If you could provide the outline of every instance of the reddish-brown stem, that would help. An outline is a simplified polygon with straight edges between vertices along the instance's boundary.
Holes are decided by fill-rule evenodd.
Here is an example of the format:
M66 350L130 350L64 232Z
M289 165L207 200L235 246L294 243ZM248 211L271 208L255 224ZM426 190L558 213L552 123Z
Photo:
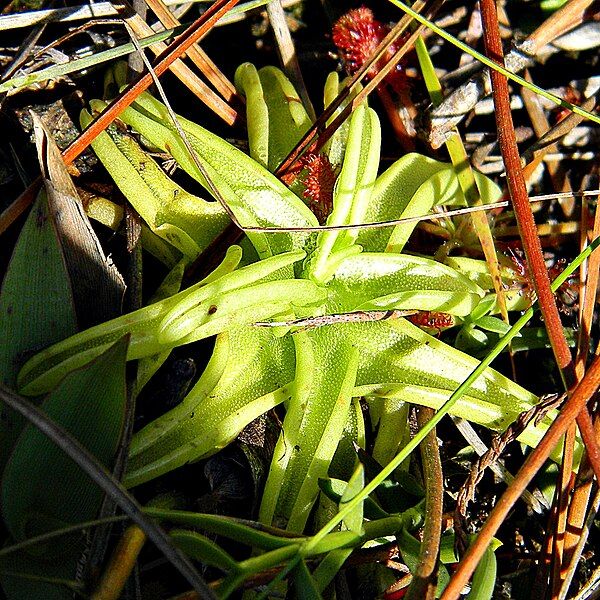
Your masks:
M557 306L550 285L550 281L544 260L540 241L529 201L517 146L511 112L507 78L492 69L491 76L499 143L505 166L508 186L530 273L534 285L552 349L567 391L571 392L577 381L574 364L563 330ZM500 65L504 67L503 52L494 0L481 0L481 11L484 27L484 39L486 50L490 58ZM577 417L578 425L596 475L600 482L600 452L589 414L587 410Z
M413 573L413 578L406 596L406 600L429 600L434 598L437 586L437 570L442 528L443 494L443 476L439 450L435 429L433 429L422 442L420 448L423 466L423 474L425 479L426 497L425 522L418 563L416 569ZM424 427L434 415L434 410L427 407L418 407L417 421L420 428Z
M586 404L599 388L600 384L600 357L596 357L580 383L565 404L560 413L544 437L528 457L512 483L499 500L473 543L468 549L443 594L441 600L449 600L458 598L464 586L468 581L478 563L480 558L515 503L548 457L577 415L584 411Z
M528 196L515 137L509 98L508 80L495 70L491 70L491 74L498 138L505 166L508 187L523 245L531 278L534 284L551 345L559 368L565 381L567 390L573 385L575 378L572 357L564 336L559 314L550 285L550 281L544 260L541 245ZM484 27L484 41L488 56L498 64L504 66L503 50L497 20L496 8L493 0L481 0L481 10Z

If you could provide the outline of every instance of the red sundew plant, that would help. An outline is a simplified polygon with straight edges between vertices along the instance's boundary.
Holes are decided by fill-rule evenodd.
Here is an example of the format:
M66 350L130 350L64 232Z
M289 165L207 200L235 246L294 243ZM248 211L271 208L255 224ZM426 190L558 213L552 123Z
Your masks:
M377 47L390 31L390 27L376 19L370 9L364 6L347 12L335 23L332 32L332 38L350 74L357 72L374 53ZM402 60L385 78L377 88L378 94L384 106L398 139L406 151L414 150L412 118L409 114L413 106L410 96L410 86ZM402 44L402 38L392 45L368 71L367 78L373 78L398 50Z
M306 174L303 179L305 189L302 196L308 201L309 207L317 217L320 223L324 223L331 212L333 208L333 194L335 182L337 178L336 170L326 154L320 154L309 153L302 158L302 165L306 170Z
M341 17L334 25L332 32L332 39L351 74L356 73L374 53L377 47L389 32L391 27L376 20L371 9L364 6L350 11ZM385 83L398 93L403 92L408 87L407 78L402 65L400 64L385 78ZM368 77L372 78L395 53L400 45L396 43L391 46L380 60L369 69Z

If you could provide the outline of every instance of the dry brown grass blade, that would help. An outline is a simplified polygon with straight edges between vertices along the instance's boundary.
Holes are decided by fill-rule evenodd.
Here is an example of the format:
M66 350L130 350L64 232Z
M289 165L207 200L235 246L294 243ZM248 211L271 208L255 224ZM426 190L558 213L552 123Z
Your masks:
M169 68L177 78L202 102L229 125L233 125L239 117L237 111L233 108L200 79L181 59L177 59ZM154 32L150 26L137 14L132 14L126 18L126 22L137 37L140 38L152 35ZM163 52L169 47L163 42L159 42L149 47L156 57ZM187 53L191 59L195 54L192 46Z
M535 133L538 138L541 138L552 128L541 105L539 96L527 88L522 86L521 93L524 104L529 116ZM546 166L554 191L561 192L572 192L569 180L566 176L564 170L561 166L560 162L549 162ZM573 198L559 202L566 217L570 217L573 213L575 202ZM547 146L545 152L555 152L559 149L556 142ZM525 75L525 79L531 82L531 78L527 69ZM529 178L525 176L526 180Z
M527 163L523 170L524 176L527 181L530 178L537 167L542 161L545 155L550 152L555 144L583 120L583 117L572 112L564 119L556 124L545 133L522 154L522 159ZM584 101L580 107L591 112L596 105L596 99L592 96Z
M294 44L287 22L284 10L280 0L271 0L267 6L267 11L277 46L283 69L298 93L309 116L312 121L316 121L316 116L314 108L308 94L302 73L299 64Z
M453 600L458 598L464 586L470 578L482 555L522 492L527 486L544 463L570 425L585 408L587 403L600 388L600 357L596 357L586 374L565 404L560 413L544 437L528 457L516 476L515 480L498 501L478 535L463 557L440 600Z
M199 69L221 95L227 103L235 102L242 105L243 101L237 93L235 87L211 59L198 44L193 44L190 48L187 53L190 59ZM145 0L147 4L166 28L174 28L180 25L179 21L175 18L169 9L162 0Z

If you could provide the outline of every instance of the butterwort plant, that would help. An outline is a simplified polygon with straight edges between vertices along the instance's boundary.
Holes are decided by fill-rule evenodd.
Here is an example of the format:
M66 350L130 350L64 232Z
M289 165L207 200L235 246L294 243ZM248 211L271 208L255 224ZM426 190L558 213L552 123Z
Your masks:
M148 144L170 154L179 165L220 201L208 201L188 194L170 181L122 125L100 134L93 147L118 185L156 234L180 251L183 262L189 262L226 226L230 215L248 232L239 246L230 246L221 264L202 281L136 311L81 332L40 352L24 365L17 381L22 394L46 394L68 373L98 356L124 335L129 335L127 358L148 366L144 383L172 348L216 335L215 349L202 376L180 404L133 435L125 483L132 487L214 453L230 443L248 423L280 404L285 414L260 506L260 520L301 533L306 528L319 488L317 483L354 458L349 441L364 444L365 421L359 400L364 397L378 423L377 460L389 463L401 443L402 429L394 426L405 402L439 408L479 363L404 318L430 310L460 321L489 313L495 307L490 279L403 251L415 223L401 223L389 228L330 228L391 220L425 213L433 206L465 204L452 166L417 154L407 154L379 175L381 130L376 112L361 104L318 156L307 157L286 185L271 173L312 124L296 92L280 70L243 64L236 73L236 84L246 97L250 156L190 120L177 118L196 157L192 157L163 104L145 92L120 118ZM452 413L499 431L536 403L537 397L490 368L452 408ZM490 202L499 196L498 187L480 174L476 177L482 196ZM521 441L534 445L550 423L549 419L524 431ZM335 73L325 83L325 104L338 94L340 83ZM328 192L319 197L318 170L327 169ZM92 110L103 111L105 103L93 100ZM87 125L92 117L84 111L81 124ZM319 205L319 218L310 208Z

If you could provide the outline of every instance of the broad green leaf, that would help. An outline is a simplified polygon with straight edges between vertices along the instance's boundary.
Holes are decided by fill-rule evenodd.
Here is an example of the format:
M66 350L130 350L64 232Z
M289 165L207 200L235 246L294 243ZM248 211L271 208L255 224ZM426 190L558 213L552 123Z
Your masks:
M491 600L495 588L497 569L497 563L495 551L501 544L495 537L484 553L474 572L470 591L466 598L469 600Z
M300 140L311 125L308 115L294 87L280 69L270 66L264 67L258 70L251 63L242 63L235 72L236 85L246 97L246 105L250 153L253 158L271 171L275 170Z
M331 582L352 552L353 548L344 548L332 551L322 560L313 574L313 577L317 587L322 592ZM363 465L359 462L356 467L353 474L345 488L340 500L340 509L351 500L352 500L357 493L363 489L365 481ZM364 501L357 505L343 521L343 526L347 529L361 535L363 534L363 511Z
M348 415L358 360L359 345L348 344L342 336L332 335L339 326L335 326L297 333L293 336L296 353L296 369L292 397L288 405L280 437L275 450L260 510L260 519L264 522L285 524L291 531L303 531L318 490L318 479L327 476L327 469L336 449Z
M2 482L2 514L9 533L16 542L72 524L93 519L100 508L103 493L70 458L35 427L28 425L21 434L6 466ZM90 365L67 376L43 402L42 407L46 414L72 434L109 469L122 432L126 397L125 380L125 360L127 339L123 338ZM6 568L24 571L34 576L75 579L78 560L85 547L85 538L74 534L22 552L0 565ZM61 587L10 576L2 576L2 587L9 599L50 598L70 598L71 594Z
M439 161L414 153L409 153L402 157L377 178L365 218L365 222L377 222L397 219L415 214L426 214L438 197L448 197L445 189L432 190L436 195L416 195L422 185L440 171L451 167ZM381 229L365 229L360 232L357 242L369 251L384 251L393 232L393 227Z
M355 444L362 448L366 447L364 418L360 402L358 398L353 398L348 417L337 448L331 463L330 472L332 476L348 480L352 475L356 461L356 455Z
M258 163L225 141L196 124L179 116L179 121L201 163L223 199L243 226L272 227L318 227L317 219L304 203L279 180ZM171 153L183 169L213 193L176 131L169 126L169 116L163 104L145 93L140 95L134 104L122 113L121 119L136 129L155 145ZM248 234L261 258L304 247L311 236L306 232L266 233L249 232Z
M438 409L480 362L424 332L405 319L360 324L346 324L348 338L361 342L360 361L355 394L385 398L393 398ZM503 430L522 412L527 410L538 402L535 396L496 371L490 368L474 384L452 409L451 413L494 430ZM530 446L536 446L554 417L552 413L536 426L530 425L519 439Z
M322 588L320 588L308 569L304 560L301 560L293 570L291 574L294 597L298 600L321 600L322 598L321 594Z
M289 384L293 379L295 362L293 344L290 337L276 337L270 329L243 327L219 335L209 364L198 382L181 404L148 425L133 437L130 452L129 469L124 482L129 486L136 485L185 464L210 455L227 445L252 420L288 398L291 393Z
M417 539L406 530L406 528L402 528L396 535L400 552L403 560L408 567L412 574L418 569L420 549L421 545ZM436 597L439 597L449 581L450 577L448 571L445 566L438 561L438 572Z
M108 348L110 344L124 335L129 334L128 360L150 356L176 346L188 343L216 334L225 329L265 319L290 307L290 301L299 302L304 298L309 304L315 300L314 286L307 281L290 281L298 293L296 297L287 295L285 289L279 290L281 296L274 301L265 301L269 289L261 287L256 295L245 290L243 299L247 306L240 305L241 298L236 296L236 290L248 285L256 284L280 271L285 275L290 275L291 265L303 256L302 252L291 252L267 259L231 272L225 267L217 267L219 277L214 278L209 275L205 280L169 298L89 329L58 343L37 355L24 366L19 375L19 388L25 395L35 395L48 391L68 372L85 364ZM163 330L163 322L168 316L169 320L185 316L186 311L202 305L204 309L196 328L177 341L172 338L173 330ZM188 319L177 324L185 329L195 325ZM231 252L239 256L239 249Z
M208 202L189 193L169 179L152 158L146 154L132 138L120 132L115 126L110 126L107 131L100 133L92 144L94 150L123 193L155 234L171 244L191 261L208 246L231 221L218 202ZM87 111L82 111L80 119L84 128L93 120ZM91 102L92 107L104 105Z
M2 483L2 510L6 526L14 539L18 541L54 529L59 523L64 525L92 519L100 505L102 493L67 455L53 444L47 437L32 426L27 426L19 438L4 472ZM68 375L43 402L42 407L46 414L72 434L105 465L110 466L121 432L124 416L125 394L125 360L127 339L123 337L104 354L85 368ZM55 541L46 553L59 552Z
M76 332L77 326L70 282L61 247L49 210L46 193L42 190L33 206L17 242L1 288L0 297L0 378L9 388L16 389L18 371L30 354ZM0 409L0 465L5 464L11 449L24 425L24 420L1 404Z
M184 274L186 263L183 259L173 268L150 299L149 304L163 300L179 292ZM137 364L136 383L137 391L141 390L156 372L164 363L170 354L171 350L166 351L140 359ZM237 266L234 263L232 270Z
M335 271L329 287L337 293L346 310L393 309L407 309L441 311L457 315L469 315L483 296L483 290L467 278L456 271L430 259L402 254L390 253L362 253L342 261Z
M200 562L204 565L215 567L225 572L237 571L237 563L228 553L223 550L214 542L205 536L193 531L179 529L175 529L170 532L170 536L178 547L186 554L190 557Z

